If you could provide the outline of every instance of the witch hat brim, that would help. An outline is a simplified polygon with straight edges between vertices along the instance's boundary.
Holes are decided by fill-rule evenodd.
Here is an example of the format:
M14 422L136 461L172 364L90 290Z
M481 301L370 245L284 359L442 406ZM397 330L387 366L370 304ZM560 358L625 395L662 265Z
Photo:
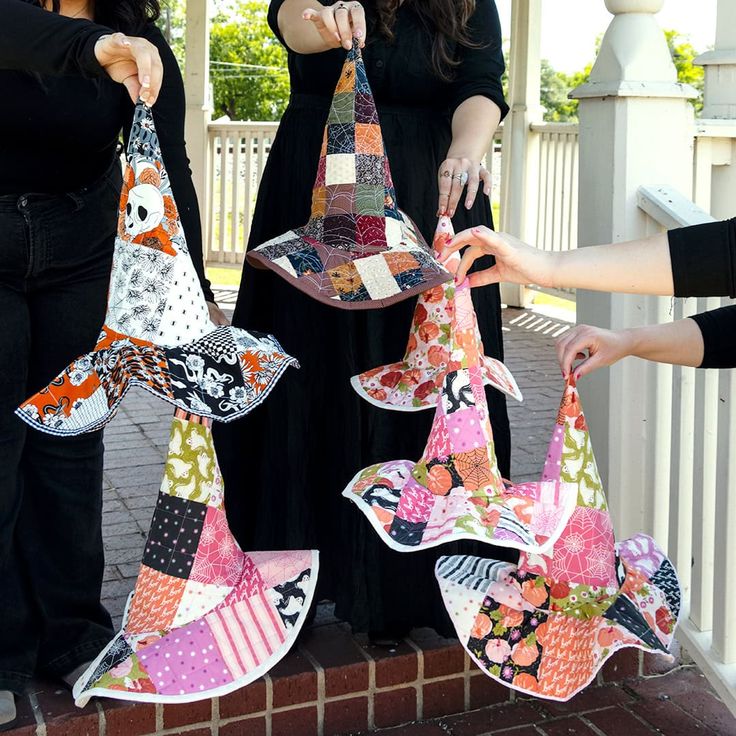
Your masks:
M621 574L618 588L588 589L518 572L516 566L472 557L443 557L437 561L436 572L444 602L462 645L476 664L488 675L500 683L525 694L565 702L589 685L610 656L620 649L630 647L668 656L680 612L680 588L674 568L650 537L640 534L617 545L615 555ZM632 548L646 547L661 560L653 573L627 558L627 552ZM516 604L517 596L526 606Z
M180 409L223 422L229 422L246 415L266 399L286 369L291 366L298 367L298 361L285 353L273 336L223 326L188 344L168 348L132 339L104 328L96 350L77 359L45 388L25 401L16 411L17 415L35 429L57 436L70 436L103 428L114 416L130 387L138 386Z
M417 226L398 207L377 113L359 46L356 42L347 57L331 104L313 194L311 219L308 224L271 240L248 252L247 259L252 265L271 269L294 286L320 302L344 309L369 309L388 306L453 278L433 257Z
M94 661L74 686L74 701L81 707L94 695L141 702L187 702L224 695L260 677L289 651L306 619L314 597L318 568L318 553L313 550L243 553L229 530L222 501L223 489L208 421L178 412L173 422L164 478L154 513L136 586L127 605L121 631Z

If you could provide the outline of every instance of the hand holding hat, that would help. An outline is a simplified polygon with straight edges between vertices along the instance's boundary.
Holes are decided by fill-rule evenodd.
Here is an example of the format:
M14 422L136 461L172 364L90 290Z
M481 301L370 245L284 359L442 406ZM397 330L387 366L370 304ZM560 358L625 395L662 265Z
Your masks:
M333 5L323 7L319 10L311 8L306 9L303 14L304 19L313 23L316 29L329 48L337 48L342 47L349 51L353 44L353 39L357 39L361 48L365 47L366 31L366 25L364 9L358 1L345 2L341 0Z

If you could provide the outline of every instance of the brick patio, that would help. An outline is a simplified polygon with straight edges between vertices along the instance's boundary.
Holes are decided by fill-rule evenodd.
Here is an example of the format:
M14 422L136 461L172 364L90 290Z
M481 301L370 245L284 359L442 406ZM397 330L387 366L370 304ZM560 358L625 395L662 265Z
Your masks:
M189 734L193 736L331 736L372 732L402 736L480 736L487 733L514 736L642 736L651 734L713 736L736 736L736 722L697 669L684 659L662 670L661 660L629 649L613 657L600 673L597 684L564 705L520 697L485 677L470 661L456 641L439 638L432 630L417 630L395 651L376 649L335 620L328 606L321 607L314 625L300 639L296 648L265 677L226 697L180 706L138 705L106 699L94 701L82 710L75 709L66 690L40 682L19 704L19 717L12 736L147 736L151 734ZM104 533L107 561L103 598L118 627L126 598L133 587L162 473L172 409L144 392L132 392L106 433ZM569 328L567 324L528 310L504 310L507 362L525 396L524 404L508 403L514 442L512 466L516 482L538 478L560 396L561 381L553 350L554 338ZM232 304L232 291L217 293L221 305Z

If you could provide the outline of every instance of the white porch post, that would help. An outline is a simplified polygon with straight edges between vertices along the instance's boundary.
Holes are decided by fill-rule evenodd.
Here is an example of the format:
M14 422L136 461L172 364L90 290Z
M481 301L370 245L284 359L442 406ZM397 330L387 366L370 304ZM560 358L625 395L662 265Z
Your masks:
M528 242L533 242L536 238L528 207L535 199L531 197L531 187L538 179L538 154L537 139L531 132L531 124L542 121L542 108L540 103L541 47L541 0L513 0L508 102L510 111L504 123L502 170L501 224L504 230ZM525 287L505 284L501 286L502 301L512 306L524 306Z
M718 0L716 45L714 49L698 57L694 62L705 67L705 84L704 107L701 118L710 123L715 122L725 126L736 126L736 4L731 0ZM705 208L718 219L732 218L736 213L733 197L736 187L736 145L732 138L719 138L715 137L702 141L710 150L713 167L711 174L710 187L710 202L705 203Z
M207 239L209 211L208 172L208 126L211 119L209 60L209 0L188 0L186 14L186 36L185 43L186 61L185 72L186 114L185 137L195 186L202 216L204 260L206 264L209 244Z
M580 158L579 239L582 246L647 236L654 225L637 206L636 192L640 185L665 183L691 197L692 175L693 112L687 98L694 96L694 89L680 85L662 32L653 17L662 9L664 0L605 0L607 9L615 15L606 33L589 81L571 94L580 100ZM672 432L666 416L667 396L671 390L671 369L648 367L644 362L629 359L612 368L583 379L581 389L602 476L607 489L616 532L622 538L642 529L654 534L662 544L667 544L669 481L669 442L663 442L663 434ZM669 300L578 291L577 304L578 321L615 329L668 319Z

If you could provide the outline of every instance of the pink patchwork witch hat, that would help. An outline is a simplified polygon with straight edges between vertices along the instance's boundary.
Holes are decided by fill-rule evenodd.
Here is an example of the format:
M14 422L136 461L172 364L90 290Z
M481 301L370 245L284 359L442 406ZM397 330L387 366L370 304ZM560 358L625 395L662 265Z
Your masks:
M503 481L498 470L484 385L477 325L467 278L457 289L448 369L445 374L432 428L422 459L418 462L403 460L374 465L358 473L343 493L364 512L380 536L391 548L401 551L413 551L460 539L470 539L537 552L550 548L561 533L574 507L576 493L558 479L513 486Z
M681 606L681 592L675 569L654 540L642 533L616 544L603 490L590 443L590 437L574 383L567 385L549 449L544 479L565 481L565 492L575 495L576 508L552 548L541 554L522 553L518 565L465 555L440 558L435 569L445 605L461 642L475 663L490 677L520 692L553 700L567 700L591 683L606 660L618 649L630 646L665 655L669 652Z
M352 378L351 383L356 391L369 402L383 408L404 411L416 411L436 407L445 374L450 369L450 345L455 313L455 284L451 282L436 286L420 295L415 310L406 352L402 361L372 369ZM481 368L484 382L520 401L523 397L511 373L502 362L484 355L479 333L477 338L481 355ZM434 250L437 255L454 232L450 218L443 216L439 220L434 241ZM455 273L460 261L460 254L454 253L445 265L451 273Z
M387 306L450 280L451 276L432 256L415 224L398 207L377 113L361 53L357 43L349 53L336 88L329 114L313 194L311 219L304 227L288 232L250 251L246 257L255 266L270 268L293 285L321 302L345 309L367 309Z
M211 435L210 421L178 411L173 421L165 473L153 517L137 582L125 612L122 629L76 682L73 692L77 705L83 706L93 695L148 702L187 702L223 695L262 676L290 650L307 615L314 593L318 569L318 552L310 550L274 552L242 552L229 530L223 505L223 487Z
M242 416L263 401L287 367L297 364L272 336L229 327L215 328L209 319L208 310L189 252L166 169L163 164L151 110L140 102L135 109L120 205L119 220L105 322L94 350L76 360L45 388L26 401L15 413L34 428L55 435L73 435L102 428L114 415L126 391L136 384L183 410L227 422Z

